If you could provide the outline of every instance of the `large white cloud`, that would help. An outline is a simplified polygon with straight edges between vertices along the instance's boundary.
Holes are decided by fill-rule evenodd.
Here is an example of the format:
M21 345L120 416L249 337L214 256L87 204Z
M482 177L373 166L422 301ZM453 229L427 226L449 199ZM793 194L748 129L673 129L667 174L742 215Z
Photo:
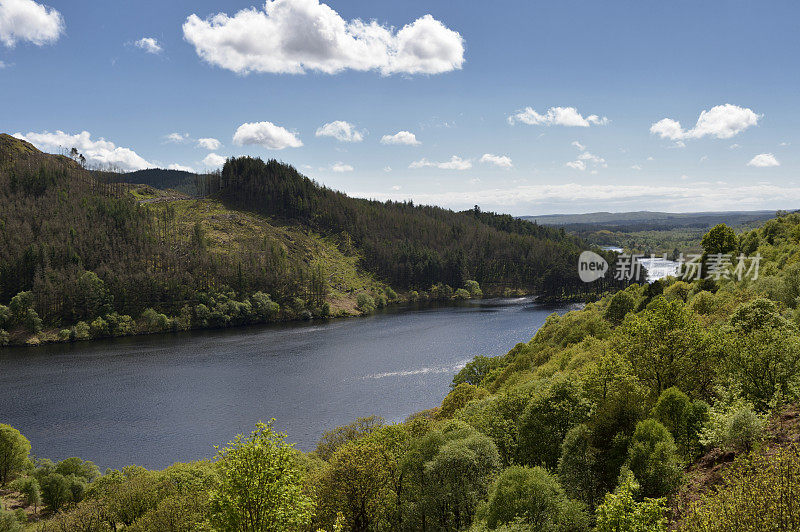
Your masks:
M331 165L331 171L339 173L350 172L354 170L354 166L340 162L338 162Z
M239 126L234 135L233 142L238 145L259 145L271 150L280 150L290 147L296 148L304 145L295 134L282 127L267 121L252 123L245 123Z
M402 130L393 135L383 135L380 142L387 145L419 145L422 143L417 140L415 134L407 131Z
M454 154L449 161L437 162L430 161L425 158L421 159L422 160L412 162L409 166L409 168L422 168L429 167L450 170L467 170L472 168L472 162L468 159L462 159Z
M14 136L27 141L43 151L56 152L64 150L68 151L74 147L83 154L89 164L104 167L111 167L120 169L124 171L133 171L156 166L149 162L130 149L116 146L113 142L108 141L101 137L94 141L88 131L72 135L58 130L52 133L46 131L41 133L30 132L25 134L15 132Z
M506 118L511 125L518 123L522 123L530 125L543 125L550 126L557 125L571 127L588 127L592 125L606 125L610 122L607 117L600 117L597 115L591 115L584 117L573 107L551 107L544 114L540 114L531 107L527 107Z
M64 29L64 23L61 14L56 10L38 3L32 0L0 0L0 42L9 47L13 47L17 42L26 41L39 46L54 42L59 38Z
M764 153L754 156L747 164L748 166L757 167L775 167L780 166L780 163L772 153Z
M709 110L702 111L694 127L688 130L684 130L680 123L673 119L665 118L653 124L650 129L651 133L667 139L678 141L709 136L721 139L731 138L752 126L756 126L761 116L750 109L730 104L714 106Z
M492 164L501 168L509 169L513 167L512 161L510 157L502 155L497 155L486 153L480 158L480 162L486 164Z
M254 72L300 74L309 70L332 74L348 69L363 71L376 70L385 75L398 74L435 74L460 69L464 61L464 41L459 33L449 29L430 15L426 15L399 29L357 19L346 22L333 8L316 0L268 0L261 9L256 8L244 9L231 16L221 13L203 19L195 14L189 16L183 26L184 38L195 47L196 53L208 63L242 74Z
M158 54L162 51L162 47L156 39L151 37L144 37L134 42L134 45L148 53L153 54Z
M341 142L361 142L363 139L363 134L355 128L355 126L345 121L332 121L334 122L327 123L317 129L315 134L318 138L324 136L335 138Z

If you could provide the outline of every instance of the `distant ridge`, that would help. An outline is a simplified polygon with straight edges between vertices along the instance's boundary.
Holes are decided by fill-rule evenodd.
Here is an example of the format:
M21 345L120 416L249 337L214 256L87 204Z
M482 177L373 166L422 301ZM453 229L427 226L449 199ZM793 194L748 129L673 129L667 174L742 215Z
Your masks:
M614 213L608 212L599 212L580 214L562 214L531 216L522 216L521 218L538 224L564 226L571 225L636 226L707 227L722 223L730 225L735 225L766 220L775 216L775 210L759 210L755 211L718 211L677 213L650 211L638 211Z

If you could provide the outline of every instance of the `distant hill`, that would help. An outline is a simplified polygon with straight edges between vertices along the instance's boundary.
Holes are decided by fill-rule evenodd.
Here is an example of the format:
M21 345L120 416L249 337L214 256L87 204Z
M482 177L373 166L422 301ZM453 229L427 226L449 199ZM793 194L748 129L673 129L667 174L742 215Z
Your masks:
M544 225L563 226L570 230L588 229L592 226L599 226L619 228L625 228L629 230L643 230L654 229L665 230L677 228L702 228L711 227L722 222L733 227L767 220L775 216L775 210L760 210L758 211L719 211L680 213L641 211L616 213L606 212L600 212L581 214L565 214L530 216L521 216L522 219Z
M120 174L116 175L118 179L123 182L133 184L145 184L155 188L164 190L169 189L173 189L193 197L197 197L200 192L198 188L200 175L186 171L154 168Z

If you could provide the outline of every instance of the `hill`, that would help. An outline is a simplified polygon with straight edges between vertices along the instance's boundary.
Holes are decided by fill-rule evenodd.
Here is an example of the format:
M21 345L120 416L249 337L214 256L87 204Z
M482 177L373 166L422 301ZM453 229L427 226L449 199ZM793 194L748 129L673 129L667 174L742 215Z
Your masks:
M229 326L273 320L367 312L390 301L476 296L476 280L488 294L539 293L555 299L588 290L606 290L612 285L585 286L577 279L574 264L583 244L562 231L477 210L458 213L441 208L355 199L318 185L286 164L247 158L229 160L220 174L202 175L156 171L123 175L89 171L69 157L44 154L26 142L2 134L0 141L0 326L0 342L69 340L201 327ZM202 198L123 182L130 179L166 186L192 182Z
M200 175L186 171L155 168L136 171L120 174L116 178L120 181L132 184L144 184L155 188L164 190L169 189L175 190L190 196L199 196L198 184L200 181Z
M720 211L677 213L645 211L612 213L608 212L600 212L580 214L564 214L533 216L523 216L522 219L545 225L569 226L573 229L583 226L599 225L609 227L635 227L641 230L645 228L654 229L668 229L682 227L690 227L709 228L720 223L724 223L730 226L737 226L753 222L764 221L775 216L775 211L769 210L760 211Z

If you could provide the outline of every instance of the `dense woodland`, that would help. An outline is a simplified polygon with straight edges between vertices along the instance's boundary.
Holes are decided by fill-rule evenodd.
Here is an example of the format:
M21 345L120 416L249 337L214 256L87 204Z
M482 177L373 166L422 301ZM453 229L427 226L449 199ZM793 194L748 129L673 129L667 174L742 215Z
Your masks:
M30 443L13 428L0 425L0 478L19 507L0 516L9 531L27 525L57 531L161 530L358 531L581 531L620 532L659 531L800 530L800 328L800 214L787 214L739 236L723 224L710 231L701 242L706 253L758 253L763 257L758 278L685 281L669 278L646 285L634 285L563 316L553 314L531 340L496 358L477 357L457 374L441 406L412 416L401 424L387 424L375 417L360 419L323 435L314 453L296 452L268 422L220 447L214 459L152 471L133 466L100 474L92 464L74 458L57 463L30 458Z
M310 318L330 315L331 265L310 251L299 254L290 235L283 242L269 236L249 240L237 248L220 246L210 251L205 226L200 220L187 231L179 222L179 211L200 199L180 201L172 197L141 199L124 180L132 176L89 170L70 157L44 155L31 145L7 135L0 135L0 343L64 340L255 323L276 319ZM541 294L552 299L613 288L613 282L590 287L578 281L575 265L582 242L561 231L478 210L458 213L439 208L354 199L316 184L286 164L249 158L230 159L219 174L194 177L197 190L203 197L220 199L230 210L221 218L251 212L300 232L321 235L338 248L339 254L355 258L352 269L372 276L377 282L350 295L359 311L369 311L391 300L443 299L476 297L475 280L488 296L509 291ZM160 172L142 174L150 179L186 182L185 172L174 176Z

